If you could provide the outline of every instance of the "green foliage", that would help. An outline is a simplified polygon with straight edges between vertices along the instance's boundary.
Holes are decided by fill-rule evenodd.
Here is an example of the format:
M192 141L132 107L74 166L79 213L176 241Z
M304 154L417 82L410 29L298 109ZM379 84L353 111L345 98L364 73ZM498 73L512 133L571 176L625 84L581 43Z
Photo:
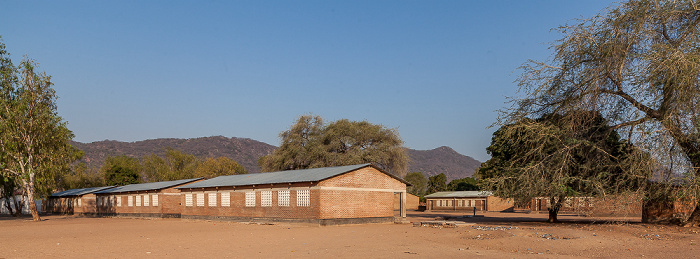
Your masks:
M142 159L143 177L143 182L153 182L162 181L171 175L170 170L166 163L164 159L155 154L145 155Z
M229 158L224 157L199 159L193 155L185 153L179 150L168 148L165 153L165 159L154 154L146 155L142 160L142 166L143 178L145 182L172 181L170 180L188 179L200 177L211 178L224 175L242 174L246 174L247 170L235 161Z
M431 194L437 192L446 191L447 189L446 182L447 184L447 179L443 172L439 174L434 176L429 177L426 195Z
M246 169L233 160L225 157L220 157L216 158L207 158L197 166L194 173L194 177L198 177L211 178L219 176L228 175L246 174L248 173Z
M49 76L44 73L35 72L36 63L31 60L23 60L17 68L13 65L3 43L0 42L0 154L1 174L6 177L13 178L20 182L23 189L29 197L34 198L39 195L45 195L55 184L56 175L63 173L68 169L68 165L74 160L76 151L69 143L73 136L72 132L66 128L66 124L56 111L56 96ZM30 207L34 220L40 220L34 204L30 202Z
M135 171L131 168L120 166L122 165L114 165L105 172L105 184L112 186L122 186L132 184L137 184L141 182L141 177L139 173Z
M598 113L579 111L561 115L555 114L536 120L524 119L517 123L502 127L493 134L492 143L487 149L492 158L483 163L476 176L481 180L482 189L491 190L499 197L513 198L519 203L525 203L536 197L549 197L558 203L566 196L602 196L633 191L642 188L650 175L648 168L644 166L648 156L625 141L621 141L618 135Z
M19 214L13 211L13 207L11 201L13 199L15 191L18 188L16 180L12 178L0 175L0 198L3 202L0 206L5 206L8 210L9 214L14 216Z
M64 190L84 188L105 186L104 170L103 172L97 170L93 168L88 168L87 164L83 162L73 164L71 171L67 173L62 175L59 180L61 184L57 185L59 190Z
M365 163L373 163L384 170L399 176L405 176L408 164L408 157L403 147L403 143L396 130L364 121L351 121L344 119L325 125L322 118L318 116L300 116L296 123L292 125L290 129L281 133L282 142L279 149L272 154L261 158L259 162L263 171L275 171L349 165Z
M128 170L130 172L134 172L138 174L142 171L142 166L138 159L132 157L124 156L110 156L105 159L105 161L100 169L100 173L105 176L105 182L107 182L109 172L114 170L114 168L120 168ZM139 176L139 180L143 177ZM78 169L83 169L81 168L75 168Z
M478 182L476 179L469 177L464 177L466 178L457 179L450 181L446 188L447 190L452 191L479 191L480 189L478 186Z
M413 173L408 173L404 178L404 180L410 183L412 185L407 188L407 192L414 195L418 196L422 196L425 194L428 182L428 180L422 172L411 172Z
M0 206L4 206L8 213L13 216L17 217L21 216L24 203L23 203L21 199L16 199L16 191L20 190L21 187L17 183L16 179L2 176L0 174L0 200L2 200L2 204Z
M168 181L195 178L195 171L200 162L194 155L188 154L181 151L170 148L167 148L164 159L154 154L143 157L143 162L144 178L145 182L149 182Z

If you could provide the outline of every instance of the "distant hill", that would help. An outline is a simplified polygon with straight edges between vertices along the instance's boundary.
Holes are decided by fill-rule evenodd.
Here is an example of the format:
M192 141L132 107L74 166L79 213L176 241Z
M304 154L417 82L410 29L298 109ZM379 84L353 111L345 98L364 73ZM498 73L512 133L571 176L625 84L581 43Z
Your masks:
M451 180L467 177L472 177L476 170L480 167L481 163L473 158L468 156L462 155L446 145L438 148L430 150L418 150L408 149L408 154L412 161L409 167L411 172L421 172L427 176L431 176L443 173L447 176L448 182Z
M257 163L259 158L272 153L278 147L262 142L245 138L229 138L221 136L187 139L175 139L169 138L148 140L132 142L124 142L109 140L100 141L89 143L72 142L73 146L86 152L83 160L91 167L100 167L108 156L127 156L137 158L153 153L163 156L166 148L170 147L202 158L207 157L218 157L222 156L230 158L242 165L251 173L259 173L260 169ZM448 147L442 147L426 151L407 149L412 162L409 167L409 172L423 172L427 177L444 172L449 180L471 176L479 166L479 162L470 157L462 155Z
M230 158L234 160L243 166L251 173L259 173L260 171L257 162L259 157L267 155L273 152L277 147L255 140L244 138L229 138L221 136L207 137L187 139L175 139L169 138L148 140L133 142L124 142L108 140L89 143L72 142L73 146L84 151L85 155L84 160L90 167L100 167L108 156L127 156L140 159L145 155L154 153L160 156L164 156L166 148L170 147L201 158L210 157L218 157L222 156Z

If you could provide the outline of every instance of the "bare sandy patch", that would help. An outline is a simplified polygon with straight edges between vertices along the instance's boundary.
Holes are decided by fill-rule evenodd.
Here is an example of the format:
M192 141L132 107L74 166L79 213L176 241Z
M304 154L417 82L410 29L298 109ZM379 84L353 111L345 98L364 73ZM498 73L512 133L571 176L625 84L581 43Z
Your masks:
M274 257L359 258L449 258L471 256L484 256L488 258L518 258L522 257L551 258L644 258L689 258L697 255L698 229L642 224L638 220L625 218L589 218L569 216L560 217L565 223L553 224L543 223L547 215L512 213L486 213L484 217L466 218L458 213L409 212L409 220L416 222L444 218L474 223L468 226L454 228L418 227L408 224L376 224L333 226L323 227L299 224L276 224L272 225L236 222L171 219L89 218L66 216L46 216L42 222L33 222L29 219L0 218L0 258L37 258L60 257L89 258L201 257L236 258L245 257L264 258Z

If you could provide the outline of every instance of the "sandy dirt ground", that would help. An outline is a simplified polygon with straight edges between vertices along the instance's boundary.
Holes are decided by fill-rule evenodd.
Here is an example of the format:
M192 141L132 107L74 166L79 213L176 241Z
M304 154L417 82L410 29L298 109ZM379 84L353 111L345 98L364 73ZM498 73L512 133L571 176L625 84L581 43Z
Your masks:
M441 217L475 224L456 228L420 227L409 224L373 224L318 227L310 225L282 223L272 225L221 221L169 219L91 218L67 216L45 216L41 222L32 222L30 218L0 217L0 258L237 258L450 258L478 256L484 258L691 258L700 257L700 229L644 224L639 223L638 219L561 216L563 223L553 224L544 223L546 214L506 213L484 213L482 217L464 218L462 214L453 213L410 212L408 219L413 222L426 221Z

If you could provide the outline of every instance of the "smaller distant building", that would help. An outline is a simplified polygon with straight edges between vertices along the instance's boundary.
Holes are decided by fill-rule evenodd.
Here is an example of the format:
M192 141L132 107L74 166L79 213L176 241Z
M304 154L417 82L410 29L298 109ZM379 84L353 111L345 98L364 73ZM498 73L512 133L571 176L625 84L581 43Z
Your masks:
M478 211L508 211L514 209L514 203L512 199L504 199L494 196L492 192L488 191L448 191L446 192L438 192L425 196L427 203L427 210L434 211L472 211L475 209Z
M73 189L55 193L48 197L46 204L44 209L46 213L55 214L63 214L94 215L97 213L96 198L95 192L101 191L113 188L115 186L107 186L103 187L95 187L89 188Z

